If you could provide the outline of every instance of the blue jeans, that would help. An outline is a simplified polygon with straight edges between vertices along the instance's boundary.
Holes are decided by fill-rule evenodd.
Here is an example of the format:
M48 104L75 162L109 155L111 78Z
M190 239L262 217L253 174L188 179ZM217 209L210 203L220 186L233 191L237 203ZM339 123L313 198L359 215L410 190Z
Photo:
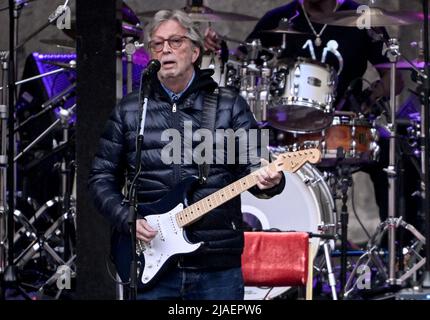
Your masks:
M168 271L160 277L155 286L147 291L138 291L137 300L230 300L244 300L244 285L241 267L236 268L216 270L217 271L207 270L194 270L175 267L174 269Z

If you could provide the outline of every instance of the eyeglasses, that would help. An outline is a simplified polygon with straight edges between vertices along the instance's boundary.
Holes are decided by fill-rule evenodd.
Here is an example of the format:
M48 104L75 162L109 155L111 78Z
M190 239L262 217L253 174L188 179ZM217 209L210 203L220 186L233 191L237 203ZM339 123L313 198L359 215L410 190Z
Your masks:
M155 52L159 52L163 50L164 46L164 44L167 40L169 46L173 49L177 49L181 47L185 40L186 39L190 39L186 36L172 36L171 38L167 39L158 39L150 41L149 44L150 49Z

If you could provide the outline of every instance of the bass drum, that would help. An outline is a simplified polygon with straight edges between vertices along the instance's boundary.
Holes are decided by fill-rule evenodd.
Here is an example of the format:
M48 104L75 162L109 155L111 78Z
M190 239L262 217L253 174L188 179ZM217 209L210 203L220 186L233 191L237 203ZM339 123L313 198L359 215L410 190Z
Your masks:
M242 211L245 224L258 230L278 229L280 231L305 231L305 232L334 234L337 219L336 217L334 204L329 187L325 181L323 176L316 168L309 164L307 164L295 173L291 173L285 172L286 183L284 191L280 194L270 199L258 199L248 192L243 193L241 197L242 201ZM245 300L255 300L272 299L286 292L291 287L276 287L272 288L262 287L245 287ZM319 247L320 238L311 238L312 252L317 252Z

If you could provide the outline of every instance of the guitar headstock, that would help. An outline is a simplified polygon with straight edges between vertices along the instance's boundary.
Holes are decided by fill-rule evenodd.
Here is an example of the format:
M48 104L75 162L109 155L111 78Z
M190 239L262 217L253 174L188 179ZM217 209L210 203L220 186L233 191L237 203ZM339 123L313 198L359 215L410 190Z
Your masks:
M321 158L321 153L319 149L313 148L292 152L288 152L277 155L276 160L272 163L275 167L277 171L285 171L294 172L300 169L302 166L308 162L314 164L320 162Z

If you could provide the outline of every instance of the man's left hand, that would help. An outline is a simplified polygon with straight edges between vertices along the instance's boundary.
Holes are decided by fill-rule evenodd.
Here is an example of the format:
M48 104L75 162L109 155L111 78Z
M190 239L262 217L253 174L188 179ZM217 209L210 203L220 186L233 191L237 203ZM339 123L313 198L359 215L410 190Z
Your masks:
M266 159L261 159L262 164L265 166L257 175L258 180L257 185L260 190L270 189L271 188L279 184L282 179L282 173L280 172L271 171L267 166L269 163Z

